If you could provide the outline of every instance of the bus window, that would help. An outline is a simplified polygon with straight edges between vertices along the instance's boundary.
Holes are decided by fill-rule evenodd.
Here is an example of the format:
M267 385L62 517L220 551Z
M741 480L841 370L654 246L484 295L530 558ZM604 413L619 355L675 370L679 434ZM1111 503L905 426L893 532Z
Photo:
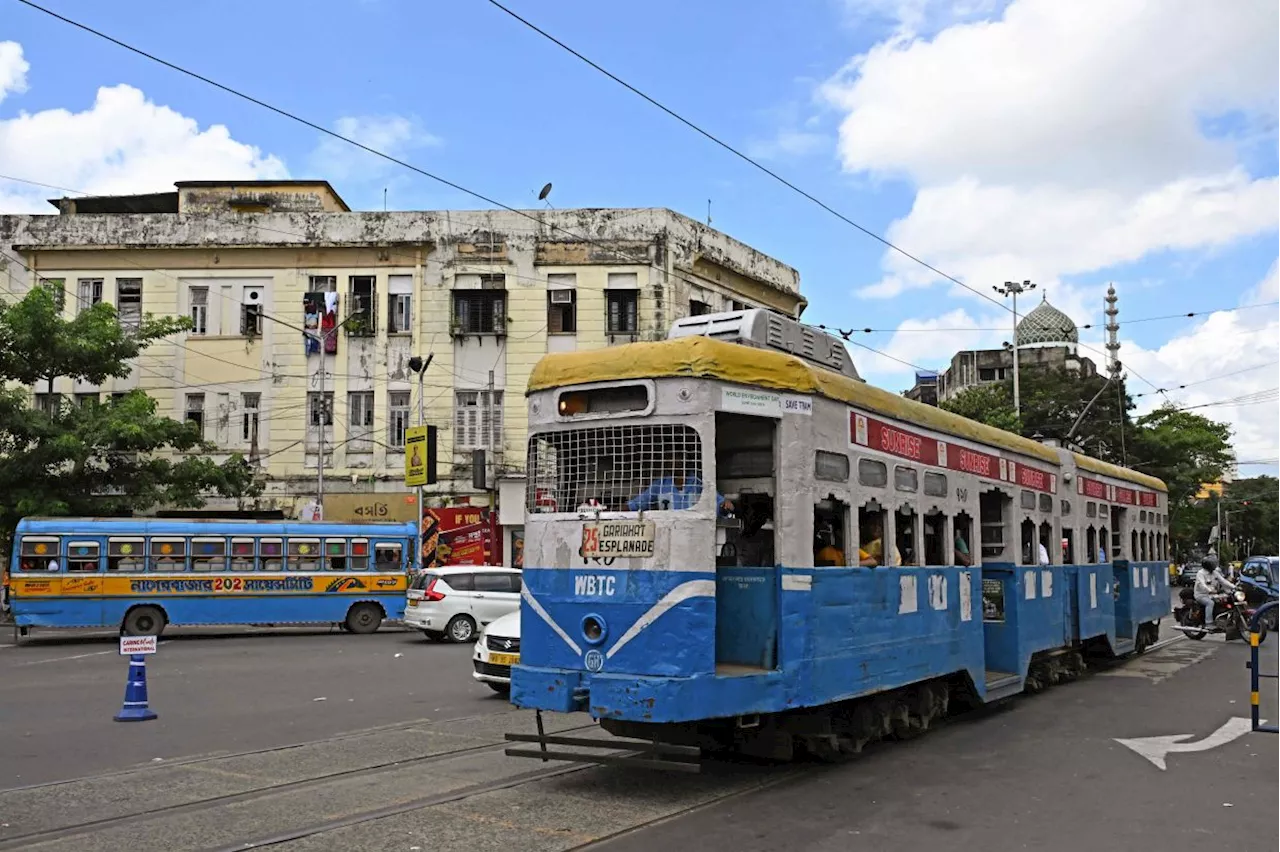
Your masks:
M219 538L193 538L192 543L192 553L191 560L192 570L201 572L222 571L226 569L226 540Z
M331 571L348 571L348 561L347 557L348 545L346 539L325 539L325 546L326 568Z
M931 566L941 566L947 564L945 548L946 517L942 512L935 510L925 514L923 527L924 537L924 564Z
M186 570L186 540L179 538L152 538L150 546L152 570L159 572L178 572Z
M916 542L917 513L910 507L898 508L895 514L895 540L900 558L899 565L916 565L921 564Z
M254 538L232 538L231 543L231 556L230 569L235 572L247 572L255 570L255 557Z
M296 571L321 571L321 556L319 539L291 539L287 543L288 569Z
M974 551L972 545L973 540L972 533L972 517L966 512L961 512L954 517L953 522L954 531L953 535L954 555L955 564L966 567L974 565Z
M282 539L277 538L264 538L259 541L259 564L260 570L269 571L282 571L284 567Z
M19 568L19 572L46 572L59 570L58 558L60 547L60 539L56 537L46 537L24 536L21 542Z
M847 520L848 507L830 495L815 505L814 514L814 566L842 566L847 565L845 543L845 528Z
M363 571L368 569L369 565L369 542L365 539L353 539L350 543L350 558L348 562L348 570Z
M383 572L397 572L403 570L402 561L402 545L397 542L378 542L375 547L375 570Z
M145 571L144 542L142 538L113 538L108 539L108 572L139 573Z
M96 542L72 541L68 545L67 568L68 572L97 572L100 568L100 545Z

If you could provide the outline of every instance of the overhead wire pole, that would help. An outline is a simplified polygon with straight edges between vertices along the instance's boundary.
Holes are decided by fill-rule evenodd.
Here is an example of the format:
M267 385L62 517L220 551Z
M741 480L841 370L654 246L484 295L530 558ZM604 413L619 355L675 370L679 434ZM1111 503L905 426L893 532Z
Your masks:
M1013 366L1013 395L1015 415L1020 420L1021 413L1020 406L1019 351L1017 327L1018 323L1017 298L1020 293L1027 292L1035 289L1035 284L1028 280L1021 283L1010 281L1005 282L1004 287L997 287L993 286L993 290L1003 296L1012 296L1013 337L1012 342Z

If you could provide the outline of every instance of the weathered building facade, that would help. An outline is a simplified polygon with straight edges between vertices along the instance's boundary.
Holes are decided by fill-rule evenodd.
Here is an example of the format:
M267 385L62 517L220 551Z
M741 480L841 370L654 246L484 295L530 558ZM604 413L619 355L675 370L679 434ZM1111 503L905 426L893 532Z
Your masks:
M189 316L192 330L149 348L128 377L97 388L61 380L53 389L58 396L88 398L143 388L174 418L195 420L222 453L242 452L261 468L266 490L260 505L296 518L324 488L326 516L403 517L417 511L403 479L405 427L418 423L419 377L408 367L411 357L433 358L421 381L425 422L438 426L440 482L427 490L435 504L484 503L497 494L503 523L516 528L522 521L523 497L502 501L502 491L517 492L523 472L526 437L525 385L533 365L543 354L663 338L673 320L692 314L759 306L797 317L804 307L796 270L696 221L664 209L352 212L324 181L181 184L174 193L56 200L57 216L0 216L0 244L11 290L47 278L65 287L69 313L100 300L113 303L125 323L147 314ZM487 450L486 490L473 489L471 462L473 449Z

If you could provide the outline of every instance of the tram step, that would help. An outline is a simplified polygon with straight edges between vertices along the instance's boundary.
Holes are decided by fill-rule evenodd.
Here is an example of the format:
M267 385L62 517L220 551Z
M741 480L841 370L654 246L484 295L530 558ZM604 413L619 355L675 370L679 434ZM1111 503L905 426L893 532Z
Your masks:
M1136 645L1135 640L1118 637L1115 641L1114 652L1117 655L1127 654L1135 649Z
M985 684L988 690L1000 687L1019 680L1018 675L1014 673L991 670L985 670Z
M615 738L605 740L549 735L506 733L507 742L535 744L539 748L506 748L505 755L546 761L551 760L597 764L622 764L636 767L698 773L700 769L700 748L649 741ZM547 749L548 745L567 746L591 751L566 751Z

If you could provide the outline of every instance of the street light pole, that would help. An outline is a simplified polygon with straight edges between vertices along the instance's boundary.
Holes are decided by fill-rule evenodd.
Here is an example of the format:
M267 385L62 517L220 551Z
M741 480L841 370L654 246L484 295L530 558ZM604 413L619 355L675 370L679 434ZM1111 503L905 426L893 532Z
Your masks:
M425 410L424 387L425 373L433 359L435 353L429 353L425 360L417 356L410 358L408 364L410 369L416 372L418 376L418 391L417 424L420 428L425 426ZM425 486L420 484L417 488L417 545L420 555L422 546L425 500Z
M1012 281L1007 281L1003 288L993 286L993 290L1003 296L1012 296L1013 330L1012 352L1013 356L1013 391L1015 415L1020 418L1019 353L1019 348L1017 334L1018 316L1017 309L1017 298L1020 293L1027 292L1035 289L1036 285L1027 279L1020 284Z

